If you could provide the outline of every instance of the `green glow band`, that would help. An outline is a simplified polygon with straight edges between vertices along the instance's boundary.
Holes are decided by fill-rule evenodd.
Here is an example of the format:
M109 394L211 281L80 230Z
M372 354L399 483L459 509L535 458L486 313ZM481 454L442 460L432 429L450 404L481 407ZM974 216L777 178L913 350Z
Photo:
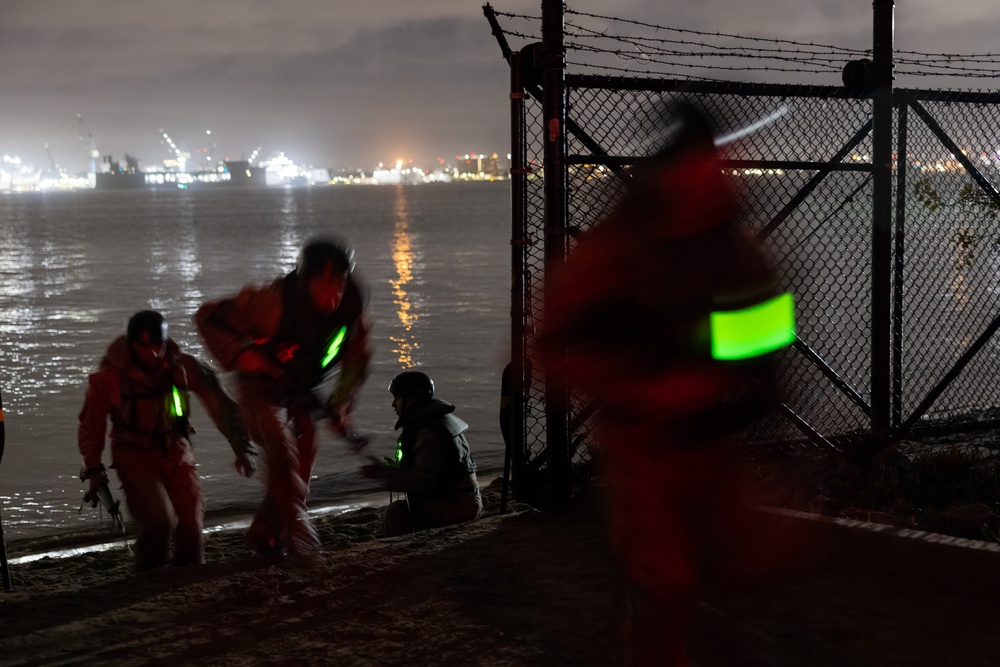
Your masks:
M172 388L172 412L174 417L184 416L185 412L184 407L184 401L181 392L175 384Z
M401 463L403 458L402 445L401 440L397 442L397 447L395 455L395 459L397 463Z
M322 362L321 367L325 368L338 354L347 332L347 326L342 326L340 330L335 334L329 345L325 356Z
M737 360L753 358L775 351L794 342L795 332L794 300L792 294L786 293L759 304L738 310L712 312L710 316L712 357L717 360Z

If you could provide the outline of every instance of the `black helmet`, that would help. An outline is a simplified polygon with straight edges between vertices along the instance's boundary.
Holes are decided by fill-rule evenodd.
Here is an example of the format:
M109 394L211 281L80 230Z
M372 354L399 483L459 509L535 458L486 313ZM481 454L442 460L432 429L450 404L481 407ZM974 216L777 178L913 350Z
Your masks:
M653 160L665 161L672 160L690 148L702 148L714 151L716 130L712 114L706 109L700 107L689 101L678 101L674 100L659 109L664 116L651 120L655 149Z
M392 380L388 388L389 392L395 395L408 396L423 400L428 400L432 398L434 394L434 384L432 379L426 374L420 371L408 370L397 374Z
M167 339L167 324L164 317L160 313L150 310L144 310L134 314L128 321L126 336L129 342L136 343L144 343L161 344Z
M349 274L353 272L355 265L354 250L346 243L336 238L315 238L306 242L301 249L296 269L299 276L308 279L323 272L328 266Z

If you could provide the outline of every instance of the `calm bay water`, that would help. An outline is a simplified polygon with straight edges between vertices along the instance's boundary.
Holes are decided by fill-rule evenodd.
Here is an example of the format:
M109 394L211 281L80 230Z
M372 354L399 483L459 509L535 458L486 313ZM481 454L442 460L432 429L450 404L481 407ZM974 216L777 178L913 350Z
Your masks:
M356 429L374 436L367 453L381 456L394 450L393 414L386 388L393 374L407 367L421 367L435 378L439 396L458 405L458 414L470 423L469 439L481 470L501 467L504 451L498 425L499 379L509 348L509 188L505 182L411 186L360 186L302 189L151 191L8 194L0 199L0 381L6 417L7 446L0 469L0 497L4 529L8 540L91 530L98 526L98 509L78 511L85 486L80 480L75 430L87 380L110 341L122 333L128 317L137 310L153 307L167 315L171 336L189 353L209 359L190 319L203 301L235 292L246 283L268 283L294 266L300 244L312 234L339 233L356 247L359 275L368 285L375 351L371 375L357 406ZM260 480L239 478L233 470L231 450L194 400L195 449L209 512L252 510L264 491ZM314 503L338 493L370 488L371 483L355 475L359 461L339 442L323 433L313 487Z

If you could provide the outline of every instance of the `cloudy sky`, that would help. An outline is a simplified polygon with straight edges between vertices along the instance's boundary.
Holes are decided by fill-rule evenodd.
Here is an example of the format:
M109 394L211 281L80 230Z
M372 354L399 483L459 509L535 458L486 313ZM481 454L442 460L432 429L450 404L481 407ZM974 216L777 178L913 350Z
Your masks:
M160 138L160 127L192 151L213 145L216 158L247 156L259 146L264 154L282 151L298 162L334 167L365 166L402 159L423 165L464 152L508 152L508 70L477 0L0 0L0 151L48 167L44 145L48 143L53 160L71 171L83 171L88 163L76 114L81 114L100 152L121 159L127 151L146 165L157 165L170 154ZM866 48L870 47L872 0L576 0L566 5L576 11L627 18L665 26ZM993 0L899 0L895 7L897 48L937 52L1000 52L1000 4ZM499 12L540 16L541 0L492 0Z

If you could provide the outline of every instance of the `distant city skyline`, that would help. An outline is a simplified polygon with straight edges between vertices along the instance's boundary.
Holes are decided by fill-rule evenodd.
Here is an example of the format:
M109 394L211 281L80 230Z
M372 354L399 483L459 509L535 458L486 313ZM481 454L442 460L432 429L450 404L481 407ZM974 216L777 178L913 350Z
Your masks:
M188 152L187 167L178 169L176 155L166 146L160 158L152 160L144 159L134 152L127 150L119 155L101 152L98 148L95 167L99 170L101 160L124 164L131 159L137 162L142 171L172 170L191 171L209 169L226 161L249 161L255 164L281 156L285 156L297 163L306 166L336 170L360 169L370 171L384 165L391 165L400 162L409 166L430 170L473 156L496 156L505 160L509 157L509 148L489 150L470 150L450 155L443 151L436 151L434 158L422 160L402 156L376 157L356 163L338 162L332 159L318 163L308 163L298 159L288 151L278 149L268 152L262 146L247 154L231 155L206 154L205 146ZM64 166L44 144L41 149L42 157L35 155L19 155L0 146L0 155L8 162L16 158L20 164L44 171L56 166L72 174L86 174L90 169L86 155L76 171ZM5 167L0 163L0 170Z
M471 151L506 153L509 149L509 70L483 13L483 0L448 0L337 2L310 0L247 3L242 0L174 0L170 2L103 0L3 0L0 24L0 150L45 168L55 163L76 174L87 168L90 135L98 152L124 161L126 152L149 166L168 156L163 132L192 152L208 148L215 157L244 158L260 148L265 155L281 151L302 163L335 168L401 160L425 165ZM872 46L872 3L816 0L747 0L739 5L723 0L664 4L661 0L572 0L568 22L600 33L631 30L608 16L657 25L866 49ZM997 52L1000 47L1000 4L983 0L948 3L914 0L895 3L896 48L929 53ZM515 50L539 39L542 0L495 0ZM626 68L637 63L626 58L615 63ZM837 84L836 70L822 82Z
M505 180L509 175L510 155L470 153L455 156L449 160L439 157L430 165L422 165L412 161L379 162L368 166L331 167L298 163L282 152L267 157L255 150L248 159L200 158L180 148L168 138L175 157L165 159L158 165L143 165L129 153L121 160L91 150L89 168L84 172L71 172L53 163L47 167L39 167L18 157L4 154L0 163L0 192L22 192L91 189L128 189L140 187L179 188L221 184L241 186L322 186L344 184L411 184L476 180Z

